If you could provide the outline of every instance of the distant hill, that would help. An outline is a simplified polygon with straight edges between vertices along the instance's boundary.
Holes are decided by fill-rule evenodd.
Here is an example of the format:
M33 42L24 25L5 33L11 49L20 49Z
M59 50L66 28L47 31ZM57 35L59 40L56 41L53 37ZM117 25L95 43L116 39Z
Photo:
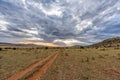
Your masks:
M0 42L0 47L37 47L37 45L31 44L18 44L10 43L6 43ZM39 47L41 47L40 45Z
M17 44L10 43L6 43L0 42L0 46L17 46Z
M8 43L4 43L0 42L0 46L36 46L33 44L20 44Z
M91 45L89 46L92 47L120 47L120 37L114 37L116 38L111 38L104 40L101 42Z

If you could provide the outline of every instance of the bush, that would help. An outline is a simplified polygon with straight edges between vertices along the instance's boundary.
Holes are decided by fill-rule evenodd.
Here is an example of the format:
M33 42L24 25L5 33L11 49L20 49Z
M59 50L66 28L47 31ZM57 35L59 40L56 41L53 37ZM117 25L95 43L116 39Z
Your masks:
M45 47L45 49L48 49L48 47Z
M13 50L16 50L18 48L13 48Z
M9 47L5 47L7 48L3 48L6 49L12 49Z
M84 47L82 46L79 48L84 49Z
M0 48L0 51L2 51L2 48Z

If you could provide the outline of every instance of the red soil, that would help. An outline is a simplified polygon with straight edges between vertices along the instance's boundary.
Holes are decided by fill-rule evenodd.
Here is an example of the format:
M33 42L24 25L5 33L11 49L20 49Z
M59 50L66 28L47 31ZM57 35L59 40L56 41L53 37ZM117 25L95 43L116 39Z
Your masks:
M110 75L111 77L111 78L115 79L120 78L120 73L117 69L109 68L107 69L106 70L105 68L104 73Z
M50 58L56 54L53 54L49 56L45 58L44 58L41 60L37 62L26 68L21 71L16 73L12 76L7 79L8 80L17 80L24 76L25 74L31 71L35 68L40 65L44 62L48 60Z
M30 76L25 80L40 80L40 77L45 73L46 73L47 70L55 60L57 57L59 53L57 53L51 57L48 62L47 62L42 66L44 67L42 67L37 71L34 73L32 73L34 74Z

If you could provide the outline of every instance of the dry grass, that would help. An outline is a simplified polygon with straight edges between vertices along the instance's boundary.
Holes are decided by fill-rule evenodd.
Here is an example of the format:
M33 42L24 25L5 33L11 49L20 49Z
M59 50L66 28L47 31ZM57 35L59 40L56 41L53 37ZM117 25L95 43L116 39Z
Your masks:
M30 48L24 49L20 48L22 49L2 49L0 52L0 80L5 80L6 78L19 71L30 65L46 56L51 54L58 50L60 50L61 53L53 64L42 77L41 80L120 80L120 48L99 48L97 49L93 48L75 49L70 48L64 49L44 49Z
M117 50L113 48L108 48L104 49L68 49L62 50L62 52L61 54L55 62L47 72L41 79L42 80L120 80L120 49L117 49Z
M22 49L5 49L0 51L0 80L4 80L15 73L25 68L39 60L46 56L51 54L52 53L56 51L52 49L38 49L30 48L24 49L20 48Z

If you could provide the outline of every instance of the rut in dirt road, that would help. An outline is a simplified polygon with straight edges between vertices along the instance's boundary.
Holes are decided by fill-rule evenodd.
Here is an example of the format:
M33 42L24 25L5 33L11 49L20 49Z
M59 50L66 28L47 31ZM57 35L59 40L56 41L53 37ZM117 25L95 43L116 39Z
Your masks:
M45 72L46 74L46 71L51 65L55 60L57 57L59 53L56 53L55 55L50 58L48 62L47 62L37 71L30 76L25 79L28 80L40 80L40 78Z
M56 54L53 54L49 56L45 58L44 58L41 60L35 63L28 67L17 73L16 73L12 76L5 80L17 80L21 78L26 74L31 71L35 68L37 67L48 60L53 56Z

